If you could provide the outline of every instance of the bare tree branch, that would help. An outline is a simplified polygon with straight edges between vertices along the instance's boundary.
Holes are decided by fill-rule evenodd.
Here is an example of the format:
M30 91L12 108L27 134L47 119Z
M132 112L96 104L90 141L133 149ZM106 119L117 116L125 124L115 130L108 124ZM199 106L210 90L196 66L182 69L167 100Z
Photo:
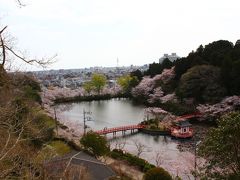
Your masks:
M3 153L6 149L8 146L11 136L11 134L9 130L8 131L8 137L6 142L3 148L0 153L0 157L1 157Z
M139 158L141 154L145 152L150 152L151 150L151 149L147 147L147 146L136 140L135 142L134 140L134 144L137 150L137 155Z
M1 43L0 47L2 48L2 61L1 65L4 66L6 59L6 53L5 46L2 36L3 31L8 27L6 25L0 32L0 39Z
M54 63L56 61L52 61L56 58L57 55L55 55L52 57L46 60L44 59L39 60L35 59L27 60L27 58L25 58L25 57L18 54L12 49L5 45L5 48L9 51L15 56L19 59L23 61L28 64L33 65L34 65L34 63L39 65L43 67L45 67L50 64Z
M123 151L126 144L126 140L125 139L123 140L117 140L115 143L115 149L118 149Z
M6 26L0 31L0 36L3 32L7 27L8 26Z
M24 53L20 53L13 49L13 47L10 47L9 44L11 42L6 43L6 40L3 38L2 33L6 30L7 26L5 26L0 32L0 43L1 41L0 47L2 50L1 55L2 57L1 64L4 69L4 66L7 60L8 60L6 54L7 56L7 51L9 52L18 59L19 59L24 62L31 65L38 65L44 68L51 64L56 62L55 57L56 59L57 54L49 58L45 59L46 58L38 59L33 59L27 60L30 59L26 57L22 54ZM12 41L11 39L10 41Z
M11 148L10 148L0 157L0 161L4 159L9 153L9 152L15 148L21 138L21 136L24 130L24 128L22 127L20 132L17 138L17 139L14 144L13 144Z
M35 179L36 172L40 173L39 168L39 160L36 161L36 152L40 150L28 144L33 142L30 140L49 141L43 138L48 138L48 133L47 125L37 121L41 118L36 115L40 109L30 98L22 99L22 97L25 97L24 93L25 81L29 82L29 80L24 79L23 76L12 73L7 73L6 68L12 59L17 60L32 65L38 65L45 67L53 62L56 55L48 59L44 58L40 59L30 59L24 56L24 53L17 51L14 45L13 46L14 41L8 33L6 32L7 26L3 27L0 27L0 101L0 173L0 179L12 179L16 172L21 179ZM22 0L14 0L21 7L26 5L22 3Z
M6 52L4 42L1 35L0 36L1 43L2 51L2 61L1 65L4 66L6 59Z
M161 167L160 166L163 162L163 152L159 151L156 151L155 154L155 162L157 167Z
M21 7L27 6L20 1L21 0L16 0L16 1L19 5Z

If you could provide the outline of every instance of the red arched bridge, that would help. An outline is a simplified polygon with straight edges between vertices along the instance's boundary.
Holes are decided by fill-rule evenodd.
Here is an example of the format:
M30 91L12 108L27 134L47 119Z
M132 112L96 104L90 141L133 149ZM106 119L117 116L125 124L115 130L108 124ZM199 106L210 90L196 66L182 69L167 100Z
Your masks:
M95 133L99 134L100 135L105 135L110 133L114 133L113 134L115 137L116 133L122 131L122 134L126 134L124 133L128 130L130 130L132 134L133 133L135 129L136 130L142 129L146 127L147 126L139 124L137 125L133 125L123 126L111 128L105 128L102 130L95 131ZM202 114L197 112L195 113L189 114L177 117L176 120L177 121L179 121L193 118L197 117L201 117L202 115Z
M198 112L196 112L194 113L180 116L176 118L176 121L179 121L188 119L202 117L202 114Z
M135 130L141 129L145 127L145 125L140 125L140 124L138 125L133 125L123 126L112 128L105 128L102 130L96 131L94 132L101 135L110 134L108 133L113 133L114 136L117 132L122 131L123 135L127 130L130 130L132 134L134 131Z

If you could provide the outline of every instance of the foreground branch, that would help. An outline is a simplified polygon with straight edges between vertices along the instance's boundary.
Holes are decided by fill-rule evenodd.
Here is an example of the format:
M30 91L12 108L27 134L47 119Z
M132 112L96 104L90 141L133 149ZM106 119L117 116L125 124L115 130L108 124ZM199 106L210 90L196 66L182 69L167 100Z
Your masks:
M51 64L55 62L54 59L55 59L57 55L56 54L52 57L46 60L45 59L37 60L38 59L27 60L27 58L25 58L25 57L18 54L12 49L5 45L5 48L13 54L14 56L28 64L33 65L34 63L39 65L43 67L47 67L46 66Z
M22 7L27 6L20 1L20 0L16 0L20 7Z
M4 42L2 36L3 31L8 27L6 25L0 32L0 39L1 43L0 47L2 48L2 61L1 65L4 66L6 59L6 51Z
M1 52L2 59L1 60L1 64L3 68L7 60L7 57L8 53L6 52L9 52L18 59L19 59L24 62L31 65L38 65L44 68L51 64L55 62L56 54L54 56L47 59L41 58L43 59L32 59L28 60L28 58L24 57L25 56L18 52L8 45L7 44L2 35L5 30L6 30L7 26L6 26L1 30L0 31L0 43L1 41L0 48L2 49Z

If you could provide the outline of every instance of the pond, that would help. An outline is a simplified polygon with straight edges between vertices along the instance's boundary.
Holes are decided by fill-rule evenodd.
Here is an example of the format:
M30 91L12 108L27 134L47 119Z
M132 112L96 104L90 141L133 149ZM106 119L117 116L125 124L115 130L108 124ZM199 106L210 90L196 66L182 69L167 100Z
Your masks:
M137 105L133 104L130 100L126 99L111 99L111 100L84 102L58 105L59 115L60 116L59 120L66 125L71 128L73 132L79 135L83 132L83 111L89 111L92 113L86 116L91 117L91 121L87 121L87 126L94 130L99 130L105 127L114 127L137 124L144 119L144 106ZM141 133L131 134L130 133L123 137L121 132L118 132L116 138L112 138L112 134L110 134L106 137L108 138L112 148L116 147L120 147L127 151L132 153L136 155L140 153L140 157L145 159L150 162L154 164L159 164L168 171L172 174L177 175L177 174L184 179L193 179L189 171L193 169L194 163L194 156L190 151L180 152L177 146L183 142L175 140L168 136L153 136ZM139 145L143 147L142 153L138 149Z

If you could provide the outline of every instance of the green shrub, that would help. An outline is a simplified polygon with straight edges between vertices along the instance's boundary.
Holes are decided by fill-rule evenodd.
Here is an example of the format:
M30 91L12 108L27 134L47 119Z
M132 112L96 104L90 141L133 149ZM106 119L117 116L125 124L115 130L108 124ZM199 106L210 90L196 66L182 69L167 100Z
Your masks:
M31 137L33 145L40 146L44 143L49 141L53 139L54 133L55 123L53 119L47 115L43 113L39 112L34 118L32 122L32 125L27 128L29 128L27 132L27 136L30 137ZM40 135L36 135L39 134L40 132Z
M25 97L33 100L39 103L40 105L42 101L40 95L39 96L39 91L34 89L30 86L28 86L28 85L24 87L24 93Z
M154 124L151 124L153 125L150 125L150 129L155 130L159 128Z
M150 124L154 124L157 125L158 124L158 120L156 119L150 119L149 122Z
M236 150L236 145L240 144L240 112L231 112L224 115L217 120L217 127L211 128L208 132L206 136L199 146L198 152L200 156L208 160L206 167L207 171L204 172L208 177L213 175L216 176L216 175L221 176L226 176L224 177L230 176L234 179L233 177L239 178L240 174L240 169L238 168L240 163L239 154L239 147L238 145ZM221 167L221 171L215 171L215 167ZM230 170L230 167L234 167L234 169ZM229 177L225 179L230 179Z
M30 86L32 89L37 91L40 92L41 90L40 84L32 77L25 75L22 77L23 86Z
M36 115L35 120L38 124L43 124L41 125L45 126L49 128L51 128L55 127L55 120L50 117L46 114L41 112L40 112Z
M145 164L145 165L143 169L143 172L147 172L149 170L153 168L154 168L156 167L152 164L149 163Z
M115 159L121 159L122 155L123 154L117 153L119 152L112 151L110 154L111 157Z
M145 160L133 155L129 153L123 153L123 151L121 150L115 149L111 151L110 156L115 159L124 160L125 160L131 165L139 167L141 171L145 172L150 169L156 166L153 166L155 165L150 164Z
M161 125L157 128L161 131L163 131L167 130L165 126L163 125Z
M157 167L158 168L153 168L147 171L144 176L144 180L172 180L172 178L170 174L165 170L163 168Z
M177 176L173 179L178 180L183 180L178 176ZM203 179L202 178L202 180L203 180Z
M80 143L84 146L85 150L87 150L91 153L92 153L97 156L101 156L107 154L109 151L110 150L108 145L107 142L106 138L93 132L89 132L81 138Z
M35 157L34 162L40 163L40 164L45 161L48 160L49 160L57 155L58 155L55 149L56 148L51 147L53 146L48 145L41 148L41 149L36 156L36 159Z
M71 150L71 149L67 144L62 141L52 141L49 145L53 148L58 155L63 155L70 152Z

